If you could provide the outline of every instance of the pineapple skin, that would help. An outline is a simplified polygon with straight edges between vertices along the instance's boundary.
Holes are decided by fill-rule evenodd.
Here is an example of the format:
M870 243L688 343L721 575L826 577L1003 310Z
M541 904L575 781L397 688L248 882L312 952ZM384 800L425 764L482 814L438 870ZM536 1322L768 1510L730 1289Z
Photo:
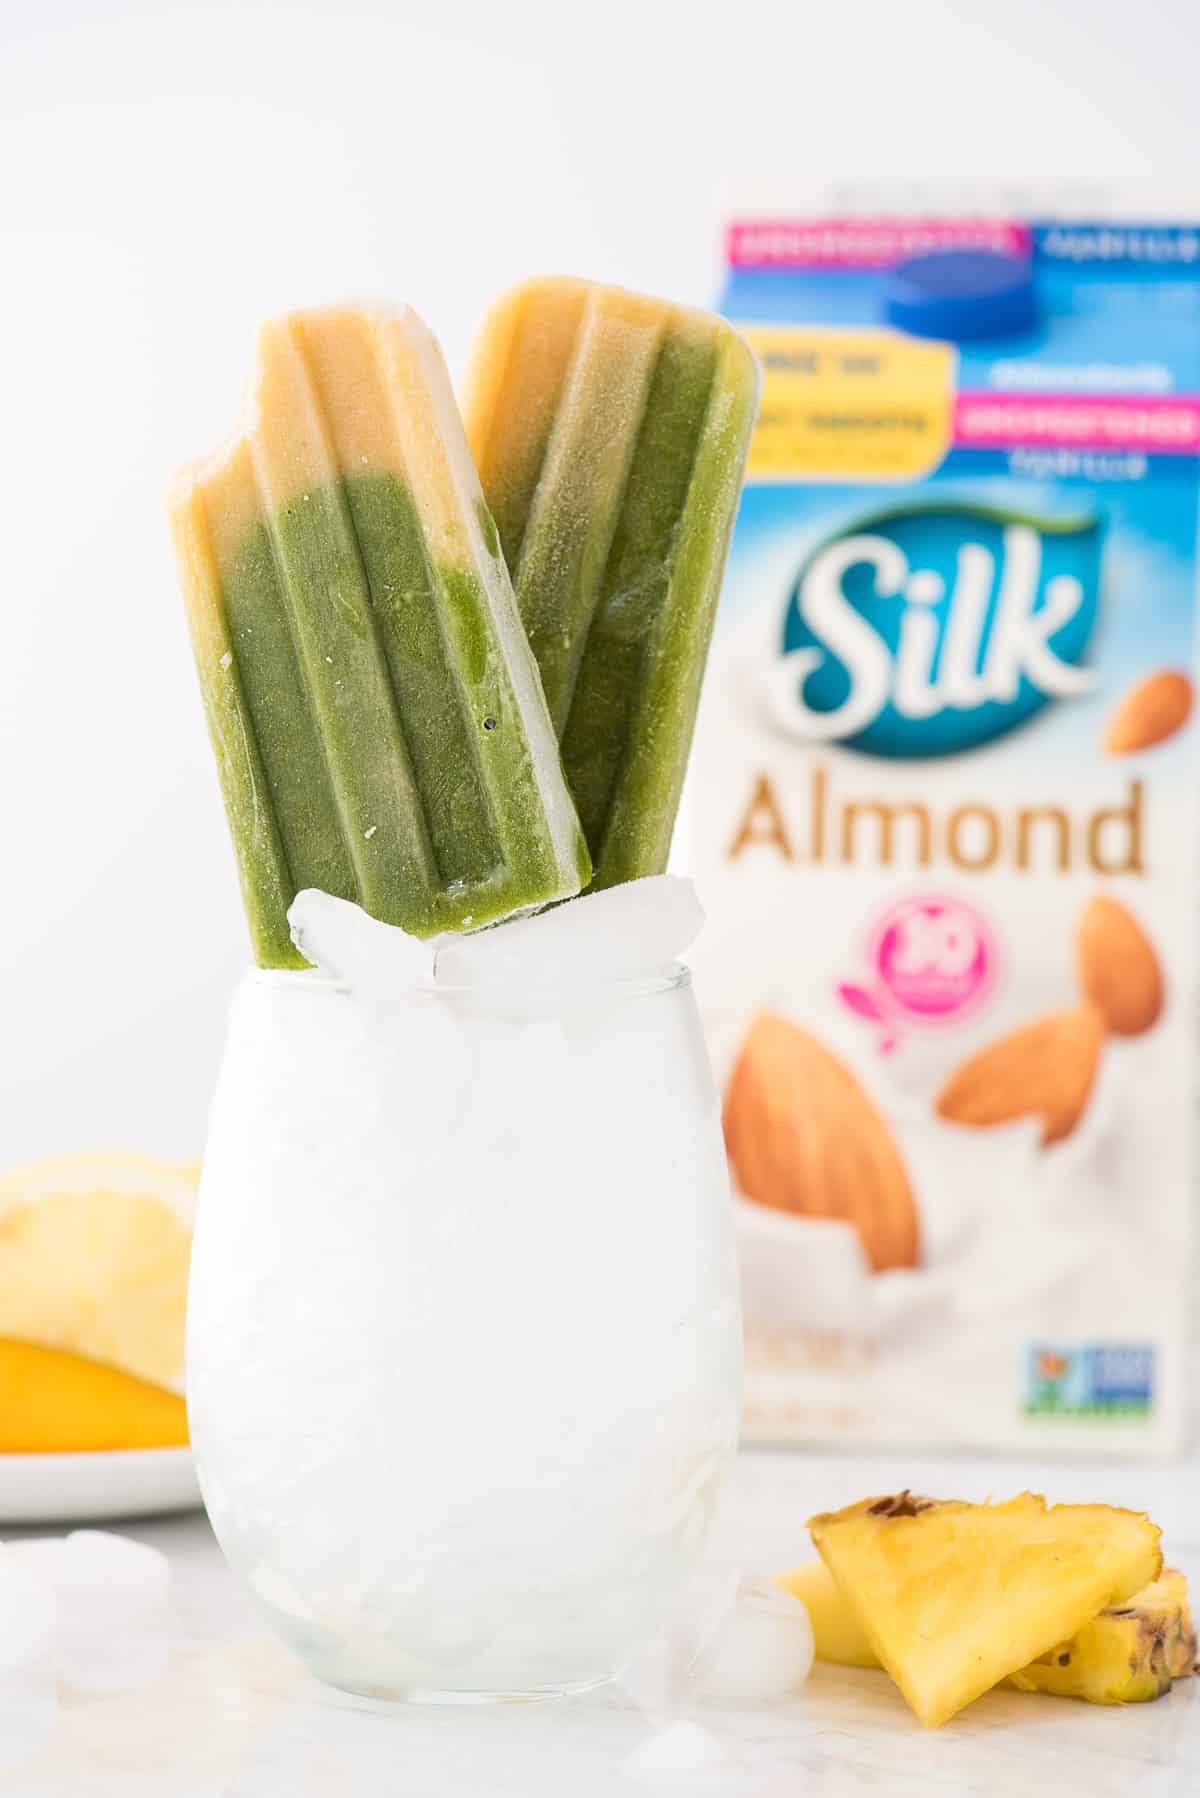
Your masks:
M1174 1680L1194 1672L1198 1644L1191 1620L1186 1579L1177 1569L1165 1569L1161 1577L1123 1603L1106 1609L1069 1639L1010 1677L1009 1683L1020 1690L1082 1699L1092 1703L1112 1705L1152 1701L1168 1693Z
M1077 1634L1010 1676L1004 1683L1018 1690L1111 1705L1153 1701L1170 1690L1173 1680L1196 1672L1197 1640L1191 1619L1186 1579L1178 1570L1165 1569L1160 1579L1081 1627ZM828 1663L877 1670L882 1666L846 1598L822 1561L813 1559L778 1576L778 1584L805 1604L812 1622L816 1658Z
M1003 1504L979 1505L917 1497L906 1491L875 1498L808 1520L814 1544L846 1597L873 1649L924 1728L937 1728L983 1693L1046 1652L1106 1606L1123 1602L1161 1574L1160 1532L1145 1515L1106 1506L1048 1506L1042 1496L1026 1492Z

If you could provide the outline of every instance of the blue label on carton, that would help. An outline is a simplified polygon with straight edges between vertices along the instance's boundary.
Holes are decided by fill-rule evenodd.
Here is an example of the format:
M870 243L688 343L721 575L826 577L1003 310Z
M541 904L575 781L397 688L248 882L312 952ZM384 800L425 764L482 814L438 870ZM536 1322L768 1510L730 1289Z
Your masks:
M807 556L797 575L784 622L778 690L784 722L790 693L793 729L812 740L833 740L865 753L898 758L954 755L1013 729L1056 698L1086 693L1093 681L1084 660L1096 619L1101 528L1095 513L1057 518L973 505L947 503L883 509L834 534Z

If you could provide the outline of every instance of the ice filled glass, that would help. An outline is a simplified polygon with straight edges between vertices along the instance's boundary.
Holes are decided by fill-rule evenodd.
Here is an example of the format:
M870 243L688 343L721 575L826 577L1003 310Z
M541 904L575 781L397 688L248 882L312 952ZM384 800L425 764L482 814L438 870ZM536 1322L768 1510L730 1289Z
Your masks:
M189 1312L189 1415L204 1497L221 1546L281 1635L324 1681L374 1698L463 1700L546 1695L581 1689L610 1678L663 1622L700 1552L738 1426L742 1355L729 1199L716 1096L686 969L673 962L632 971L586 953L560 968L540 954L540 975L468 952L439 959L437 978L412 986L276 971L249 974L236 996L213 1114L198 1213Z

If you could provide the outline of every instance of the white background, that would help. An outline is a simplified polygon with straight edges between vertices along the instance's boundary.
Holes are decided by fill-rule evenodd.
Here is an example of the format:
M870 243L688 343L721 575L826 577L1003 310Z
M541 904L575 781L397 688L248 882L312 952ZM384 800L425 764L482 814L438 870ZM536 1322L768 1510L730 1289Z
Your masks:
M4 538L0 600L0 1167L55 1147L112 1147L195 1154L229 986L246 955L240 913L163 524L162 490L174 464L208 449L233 425L257 316L274 309L346 296L406 297L428 316L460 369L472 326L496 291L529 272L588 273L702 302L714 292L718 189L730 182L750 198L881 173L1139 185L1153 197L1176 193L1197 168L1195 0L866 0L808 4L612 1L366 7L360 4L88 6L3 0L0 9L0 459Z

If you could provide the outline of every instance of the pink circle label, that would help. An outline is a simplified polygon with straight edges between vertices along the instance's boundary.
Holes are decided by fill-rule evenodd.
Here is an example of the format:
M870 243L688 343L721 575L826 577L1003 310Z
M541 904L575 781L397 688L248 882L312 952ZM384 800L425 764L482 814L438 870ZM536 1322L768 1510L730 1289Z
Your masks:
M997 954L990 931L980 915L964 903L953 899L925 897L900 902L885 915L877 929L871 951L877 975L896 1006L913 1018L938 1022L977 1003L994 981Z

